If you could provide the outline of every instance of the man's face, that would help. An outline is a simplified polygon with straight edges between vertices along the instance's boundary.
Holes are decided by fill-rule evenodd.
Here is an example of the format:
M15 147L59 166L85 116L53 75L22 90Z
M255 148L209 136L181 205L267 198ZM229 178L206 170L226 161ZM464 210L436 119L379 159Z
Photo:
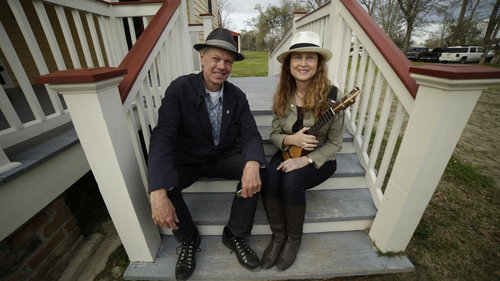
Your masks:
M235 56L232 52L219 48L209 47L208 49L200 53L201 60L203 73L205 84L208 90L213 91L219 91L223 83L230 75Z

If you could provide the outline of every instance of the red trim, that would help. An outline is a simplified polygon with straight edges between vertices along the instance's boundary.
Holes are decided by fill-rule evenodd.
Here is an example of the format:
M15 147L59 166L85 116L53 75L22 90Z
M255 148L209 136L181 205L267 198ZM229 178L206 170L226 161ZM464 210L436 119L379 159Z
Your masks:
M181 2L181 0L170 0L172 1L165 2L155 15L150 23L123 60L119 67L127 69L129 71L119 85L119 90L122 102L124 102L128 95L144 64L148 58L152 50Z
M467 80L472 79L500 79L500 69L495 68L486 66L472 65L449 65L435 64L437 65L432 65L416 66L410 67L410 72L415 74L419 74L442 78L450 79L454 80L463 79Z
M141 0L143 1L139 1L121 2L111 2L111 5L130 5L128 4L135 5L150 4L154 4L163 3L167 1L165 0Z
M188 24L188 26L203 26L203 24Z
M374 20L361 6L357 1L349 0L340 0L349 11L370 38L377 48L385 58L389 64L393 69L406 87L413 97L415 97L417 92L418 86L415 80L411 78L409 69L412 66L410 62L401 51L393 42Z
M331 1L330 1L326 3L312 11L311 11L307 13L306 11L306 15L302 17L297 20L298 21L302 20L308 16L315 13L315 12L320 10L325 7L331 4Z
M112 5L127 5L131 4L132 5L151 4L163 3L167 1L165 0L147 0L137 1L119 2L109 2L102 0L95 0L98 2L107 3L105 4Z
M200 17L205 16L213 16L213 14L209 13L205 13L203 14L199 14Z
M100 67L98 68L75 69L71 70L57 71L52 73L36 77L35 79L37 83L46 84L44 83L58 84L83 83L96 82L112 78L125 75L127 72L127 70L123 68L109 67Z

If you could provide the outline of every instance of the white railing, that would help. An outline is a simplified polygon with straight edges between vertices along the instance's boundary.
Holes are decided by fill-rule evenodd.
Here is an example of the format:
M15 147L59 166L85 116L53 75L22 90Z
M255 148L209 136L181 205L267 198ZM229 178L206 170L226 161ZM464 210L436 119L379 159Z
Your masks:
M356 104L346 110L346 127L354 137L354 143L359 160L366 171L365 178L378 212L370 231L370 236L381 251L404 251L436 187L478 97L481 91L493 83L498 83L500 74L489 68L469 68L466 74L460 76L464 66L413 68L404 55L357 2L350 0L334 0L329 3L295 21L292 29L269 56L269 75L277 75L281 69L276 57L289 47L290 38L295 32L305 30L318 32L323 39L323 46L332 50L333 57L329 64L329 77L342 93L346 93L356 86L363 90ZM484 73L485 79L471 79L469 74ZM410 76L410 69L421 74Z
M139 3L120 3L108 4L93 0L66 1L62 0L34 0L23 5L17 0L7 0L8 6L15 19L15 23L9 22L8 18L0 19L0 48L6 59L4 76L12 74L17 83L14 88L6 89L0 88L0 110L5 119L0 124L0 150L4 150L12 146L71 121L69 114L57 93L33 83L35 77L59 70L73 69L87 67L118 66L128 51L126 35L132 44L136 41L134 22L147 26L151 17L156 14L162 3L151 1L145 4ZM128 27L123 26L126 20ZM27 51L22 50L27 45ZM18 35L16 30L21 30Z
M157 40L155 45L138 73L134 83L126 88L127 76L120 86L121 95L128 94L122 103L127 116L129 128L144 186L147 191L148 184L146 175L147 169L145 161L146 155L149 149L149 144L152 130L156 126L158 119L158 110L167 87L174 78L194 71L194 65L192 53L192 45L188 29L187 19L183 13L185 4L181 4L181 8L177 9ZM139 61L141 50L137 49L130 52L120 66L124 68L130 69L128 58L135 61Z
M74 125L109 212L131 261L154 261L161 242L160 233L152 221L147 193L147 169L145 160L149 146L150 134L157 122L157 112L166 88L175 77L192 72L194 68L191 41L187 21L187 11L184 0L165 1L134 46L128 53L117 68L109 67L58 72L39 77L39 81L63 95L72 116Z

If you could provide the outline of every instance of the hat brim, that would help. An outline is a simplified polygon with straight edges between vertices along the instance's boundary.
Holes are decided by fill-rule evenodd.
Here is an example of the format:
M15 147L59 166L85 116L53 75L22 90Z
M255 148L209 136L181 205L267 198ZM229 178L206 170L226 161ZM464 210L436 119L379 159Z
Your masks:
M331 59L332 55L331 51L327 49L319 47L300 47L302 48L297 48L286 51L281 54L277 57L277 60L281 63L283 63L285 59L289 54L299 52L311 52L320 54L324 59L325 61L329 61Z
M196 44L192 47L197 51L199 51L204 47L213 47L223 49L231 52L235 54L235 61L241 61L245 59L246 57L242 54L234 51L226 47L227 46L212 43L206 44L208 43L198 43L200 44Z

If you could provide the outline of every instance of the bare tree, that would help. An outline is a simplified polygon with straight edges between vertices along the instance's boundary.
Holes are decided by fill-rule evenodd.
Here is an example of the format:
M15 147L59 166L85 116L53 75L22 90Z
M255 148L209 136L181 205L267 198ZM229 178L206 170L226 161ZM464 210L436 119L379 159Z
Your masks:
M231 4L228 0L219 0L218 3L219 4L218 9L218 14L220 26L221 27L228 29L233 29L232 23L230 19L229 20L229 15L234 12L234 9Z
M382 1L380 0L360 0L359 2L366 8L369 15L373 17L375 15L374 11L376 6L377 6L377 2Z
M320 7L328 2L330 2L330 0L299 0L298 3L300 3L308 8L308 10L312 10L316 9Z
M409 46L412 35L415 29L431 21L431 16L437 9L435 8L439 5L439 1L435 0L397 0L400 8L403 14L404 20L406 24L406 29L404 38L402 46L403 52L406 52Z
M401 11L398 6L397 0L360 0L360 3L366 8L368 13L379 23L381 27L386 33L398 46L402 45L403 20L403 16Z
M496 38L500 27L500 15L499 11L500 7L500 0L496 0L496 2L494 3L492 11L489 20L485 35L484 34L483 41L483 46L484 52L481 58L480 64L484 63L487 55L490 49L493 42L494 38Z

